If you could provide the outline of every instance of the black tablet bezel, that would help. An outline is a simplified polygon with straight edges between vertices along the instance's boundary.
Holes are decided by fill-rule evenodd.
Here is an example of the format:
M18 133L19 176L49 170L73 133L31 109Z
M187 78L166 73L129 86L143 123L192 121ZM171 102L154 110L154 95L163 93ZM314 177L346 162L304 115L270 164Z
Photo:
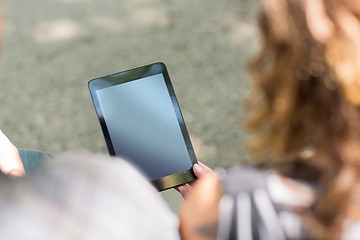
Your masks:
M182 134L185 143L193 166L197 161L193 148L177 99L165 64L161 62L157 62L152 64L128 70L113 74L90 80L88 85L92 99L100 124L108 150L110 155L114 156L116 155L114 149L102 111L96 93L97 90L136 80L158 74L162 74L164 78L171 100ZM189 182L196 180L196 177L191 168L190 169L151 181L154 186L160 191L180 185Z

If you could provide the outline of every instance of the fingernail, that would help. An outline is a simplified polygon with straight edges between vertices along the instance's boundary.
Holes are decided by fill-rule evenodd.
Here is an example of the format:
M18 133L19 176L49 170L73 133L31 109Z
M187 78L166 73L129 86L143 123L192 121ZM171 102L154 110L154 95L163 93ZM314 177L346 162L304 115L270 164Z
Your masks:
M203 171L202 167L198 164L196 164L198 163L194 164L193 168L197 171L199 172L203 172Z
M185 195L187 191L186 187L182 186L180 186L179 185L178 190L183 196Z
M19 170L12 170L8 172L9 177L10 176L12 176L16 177L25 175L25 173Z
M179 192L181 192L185 190L186 189L182 186L179 186L177 187Z

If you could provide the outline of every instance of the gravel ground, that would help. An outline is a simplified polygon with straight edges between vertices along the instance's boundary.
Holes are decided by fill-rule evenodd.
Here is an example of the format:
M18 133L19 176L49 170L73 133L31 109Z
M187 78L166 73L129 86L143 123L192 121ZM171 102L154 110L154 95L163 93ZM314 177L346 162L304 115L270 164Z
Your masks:
M143 1L89 0L2 0L3 11L5 22L0 71L0 99L1 103L0 128L18 147L34 148L51 153L73 150L87 150L95 152L107 152L99 125L87 87L87 82L93 78L162 60L167 65L198 159L212 167L233 165L249 160L244 144L246 137L246 132L242 125L246 112L242 105L242 101L249 91L249 77L245 71L246 63L258 46L258 37L255 25L259 2L248 0L200 0L196 1L152 0ZM173 189L163 193L173 210L177 211L181 198Z

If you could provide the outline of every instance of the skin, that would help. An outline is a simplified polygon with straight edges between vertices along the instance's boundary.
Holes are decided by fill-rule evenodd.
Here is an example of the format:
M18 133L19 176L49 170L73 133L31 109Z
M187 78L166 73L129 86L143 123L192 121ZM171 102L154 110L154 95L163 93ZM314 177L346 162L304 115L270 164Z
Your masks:
M193 168L193 172L194 172L198 179L202 179L201 178L209 173L213 172L213 170L201 162L196 163L198 164L194 164ZM195 183L196 182L192 182L192 183L181 185L174 188L182 195L182 196L185 200L187 193L191 190Z
M25 174L25 170L21 160L20 157L18 150L10 141L0 129L0 170L5 174L12 176L22 176Z
M216 173L210 173L198 180L191 191L186 196L184 203L179 211L180 227L180 231L182 239L187 240L203 240L216 239L217 224L218 218L218 207L222 194L220 181Z
M183 185L176 188L181 193L185 200L179 212L180 224L180 231L182 239L187 240L187 239L196 240L203 240L216 239L216 234L218 214L218 206L222 195L221 184L220 180L217 174L204 164L199 161L199 165L195 164L193 168L194 172L199 179L195 182L189 185Z

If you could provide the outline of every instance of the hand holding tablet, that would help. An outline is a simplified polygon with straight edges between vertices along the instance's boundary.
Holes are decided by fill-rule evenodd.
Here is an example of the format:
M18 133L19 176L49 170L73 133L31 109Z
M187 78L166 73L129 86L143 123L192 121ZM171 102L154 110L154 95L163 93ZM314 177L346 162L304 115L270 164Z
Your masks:
M97 115L99 119L109 153L128 160L144 172L144 173L159 190L163 190L196 180L192 167L197 162L189 136L166 68L162 62L149 65L102 77L91 80L88 85Z

